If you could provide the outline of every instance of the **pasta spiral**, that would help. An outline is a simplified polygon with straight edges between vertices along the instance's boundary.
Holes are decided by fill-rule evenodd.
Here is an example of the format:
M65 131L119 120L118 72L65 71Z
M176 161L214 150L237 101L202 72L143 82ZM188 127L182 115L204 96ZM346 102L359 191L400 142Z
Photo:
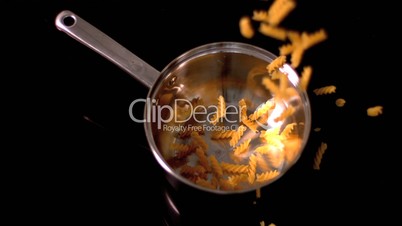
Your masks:
M332 85L328 86L326 86L319 88L313 90L313 92L317 95L321 95L335 93L336 91L336 86Z
M256 182L263 183L272 179L278 176L279 175L279 171L275 170L271 171L270 171L262 173L256 175Z
M221 117L225 116L226 112L226 105L224 97L221 94L218 98L217 110L216 112L211 119L211 124L216 125L216 124Z
M320 170L320 165L324 154L327 148L327 144L323 142L322 142L316 153L314 160L313 168L316 170Z
M232 164L224 162L221 162L221 166L223 170L223 171L227 172L231 174L243 174L248 172L248 165Z
M235 155L239 155L242 154L248 150L251 139L248 139L235 148L234 149L233 151Z
M280 56L276 58L272 61L272 62L268 64L267 69L269 73L272 73L277 70L281 67L286 63L286 56Z
M383 107L381 106L374 106L376 107L371 107L367 109L367 115L373 117L377 116L381 114L382 114Z
M256 120L264 114L275 107L275 102L271 101L267 101L258 108L256 109L254 113L249 116L250 120Z
M248 178L248 180L249 184L253 184L255 180L256 175L257 163L257 157L255 155L251 155L249 159L248 174L247 172Z
M292 0L275 0L270 7L268 11L267 22L275 26L279 25L280 22L296 7L296 3Z
M234 130L222 130L220 131L216 131L211 134L211 139L216 139L214 140L223 139L227 139L233 137L231 136L237 132Z

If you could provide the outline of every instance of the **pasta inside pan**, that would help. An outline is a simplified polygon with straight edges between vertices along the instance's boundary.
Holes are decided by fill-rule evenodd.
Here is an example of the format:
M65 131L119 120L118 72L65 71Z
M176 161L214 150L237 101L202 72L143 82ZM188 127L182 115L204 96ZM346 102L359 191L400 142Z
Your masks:
M146 126L146 130L150 131L148 138L158 160L169 173L186 184L205 190L219 193L251 191L271 183L281 177L297 161L301 154L309 134L311 119L309 102L306 93L298 86L299 78L295 71L283 61L278 61L274 55L261 49L243 44L233 43L227 44L219 43L200 47L183 55L169 65L162 72L161 80L150 92L151 104L146 108L145 115L150 121Z

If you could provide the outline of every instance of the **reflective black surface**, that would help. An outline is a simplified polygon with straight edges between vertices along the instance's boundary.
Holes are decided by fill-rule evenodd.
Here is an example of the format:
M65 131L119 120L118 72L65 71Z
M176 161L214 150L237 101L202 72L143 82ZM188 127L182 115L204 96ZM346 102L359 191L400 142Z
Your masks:
M329 39L307 51L300 67L311 65L314 71L308 92L312 106L313 128L321 128L320 132L311 132L310 139L300 160L286 175L271 185L262 189L262 197L257 200L254 193L235 197L206 194L189 191L177 192L166 183L163 172L148 149L142 126L130 120L127 108L133 99L146 97L148 89L111 63L56 29L53 18L62 10L71 10L109 35L140 57L159 70L181 53L199 45L217 41L239 41L254 44L278 54L278 46L283 43L260 34L251 40L241 37L238 30L238 20L243 15L251 15L255 8L267 9L269 1L184 2L164 1L54 1L7 1L4 8L11 14L4 16L4 69L2 96L3 131L2 186L4 190L1 203L6 208L1 221L17 223L147 223L161 225L190 225L210 222L255 225L264 220L266 224L359 223L400 222L397 210L400 203L399 161L395 153L401 149L386 124L391 117L393 104L388 101L399 96L394 79L398 70L390 56L397 47L397 39L392 22L396 14L391 13L393 8L381 2L369 3L365 1L343 2L336 1L315 3L300 0L296 9L282 25L297 30L314 31L322 27L328 31ZM312 168L314 155L321 142L326 142L328 147L319 172ZM316 97L312 89L326 85L337 85L337 94ZM366 116L366 108L376 105L384 105L384 114L375 118ZM340 97L346 100L345 108L337 108L334 101ZM172 203L179 209L177 215Z

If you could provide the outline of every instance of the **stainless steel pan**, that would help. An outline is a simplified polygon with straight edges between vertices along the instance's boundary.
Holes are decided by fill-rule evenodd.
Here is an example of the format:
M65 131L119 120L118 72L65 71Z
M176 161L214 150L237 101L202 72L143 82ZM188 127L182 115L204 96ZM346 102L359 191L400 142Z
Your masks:
M276 79L266 68L277 56L261 48L249 44L234 42L220 42L207 44L190 50L177 57L160 72L155 69L105 34L72 12L63 10L56 16L55 23L57 28L103 56L120 67L150 89L147 98L134 100L128 107L128 116L136 123L143 123L150 148L157 161L166 172L169 180L175 188L184 186L218 194L228 194L248 192L269 184L281 177L299 158L309 137L311 122L311 112L308 96L299 86L299 76L287 63L278 70L287 77ZM262 83L266 77L274 84L274 91ZM139 110L144 111L144 118L135 118L132 112ZM259 110L264 113L255 120L249 116ZM288 109L293 111L289 117L280 118L281 114ZM240 129L245 129L237 141L233 138ZM272 104L271 108L263 112L264 104ZM141 162L140 158L132 161ZM247 110L242 112L244 105ZM222 116L215 119L215 115Z

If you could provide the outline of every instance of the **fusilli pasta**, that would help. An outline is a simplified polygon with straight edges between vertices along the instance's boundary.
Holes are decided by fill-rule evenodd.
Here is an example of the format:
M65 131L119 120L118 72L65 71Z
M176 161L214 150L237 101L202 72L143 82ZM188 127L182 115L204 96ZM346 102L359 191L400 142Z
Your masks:
M338 98L335 102L336 106L341 107L343 107L345 105L346 101L342 98Z
M235 147L238 142L244 133L244 131L248 128L242 125L240 125L236 131L232 136L231 141L230 139L229 143L231 147Z
M221 164L222 170L230 174L243 174L248 172L248 165L232 164L224 162L221 162Z
M272 25L275 26L279 25L280 22L296 7L296 3L292 0L275 0L269 8L267 18L267 22Z
M301 37L302 41L302 45L304 49L307 49L327 39L327 35L324 29L321 29L317 31L316 32L309 34L305 32L302 33Z
M310 66L306 66L305 68L304 66L302 73L301 72L300 87L305 91L306 91L312 74L312 67Z
M382 114L383 108L382 106L373 106L375 107L371 107L367 109L367 115L373 117L377 116L381 114Z
M248 172L247 177L248 175L248 180L249 184L253 184L255 180L256 175L257 163L257 158L254 154L250 155L249 159Z
M233 151L235 155L239 155L242 154L248 150L250 142L251 142L251 139L248 139L235 148L234 149Z
M209 164L209 162L204 150L202 148L198 147L195 152L198 158L199 164L205 168L207 172L211 172L211 168Z
M249 119L252 120L256 120L264 114L265 114L270 110L272 110L275 106L275 102L269 100L263 104L254 111L254 113L249 116Z
M246 38L251 39L254 35L254 30L252 26L250 18L247 16L242 16L239 22L240 31L242 36Z
M216 125L219 119L225 115L226 113L226 105L224 97L221 94L218 98L217 110L216 112L211 119L211 123L214 125Z
M268 64L267 69L269 73L272 73L282 67L286 62L286 56L280 56L276 58L272 61L272 62Z
M328 86L326 86L319 88L313 90L313 92L317 95L322 95L334 93L336 92L336 86L332 85Z
M320 165L324 154L327 149L327 144L323 142L322 142L316 153L314 160L313 168L316 170L320 170Z
M279 175L279 171L275 170L271 171L270 171L262 173L256 175L256 182L257 182L261 183L266 182L278 176Z
M210 161L213 174L218 178L221 178L223 176L223 172L219 162L218 161L215 156L216 155L210 155L209 158Z
M287 36L287 33L285 29L273 26L270 25L265 23L261 23L259 28L259 32L263 34L272 38L279 39L277 40L285 41Z

